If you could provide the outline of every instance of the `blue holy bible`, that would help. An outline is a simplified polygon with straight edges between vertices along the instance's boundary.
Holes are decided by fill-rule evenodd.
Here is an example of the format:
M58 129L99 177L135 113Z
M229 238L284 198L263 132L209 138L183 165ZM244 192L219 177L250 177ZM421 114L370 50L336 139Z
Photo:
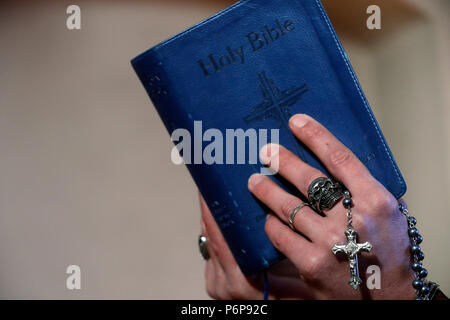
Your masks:
M266 208L252 196L247 187L249 176L260 172L264 166L254 158L255 150L248 142L243 157L235 138L243 133L245 141L255 134L264 142L263 135L269 141L276 136L281 144L295 153L307 163L329 174L315 156L295 138L288 128L288 121L293 114L305 113L318 120L358 156L371 172L395 197L400 198L406 191L405 183L342 46L322 5L319 0L243 0L141 54L132 60L132 65L174 141L185 146L181 154L195 182L206 201L241 269L246 274L253 274L268 268L283 258L271 243L264 231ZM272 179L288 190L293 190L283 179L275 175Z

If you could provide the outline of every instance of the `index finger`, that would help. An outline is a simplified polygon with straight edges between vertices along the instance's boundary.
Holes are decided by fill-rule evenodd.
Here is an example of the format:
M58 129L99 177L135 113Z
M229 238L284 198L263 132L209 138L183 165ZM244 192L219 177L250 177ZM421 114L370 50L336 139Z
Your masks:
M334 177L344 184L350 190L357 190L360 185L369 181L375 181L375 179L364 165L354 154L354 153L343 144L321 124L306 114L299 114L292 117L289 122L290 127L295 136L303 142L321 161Z

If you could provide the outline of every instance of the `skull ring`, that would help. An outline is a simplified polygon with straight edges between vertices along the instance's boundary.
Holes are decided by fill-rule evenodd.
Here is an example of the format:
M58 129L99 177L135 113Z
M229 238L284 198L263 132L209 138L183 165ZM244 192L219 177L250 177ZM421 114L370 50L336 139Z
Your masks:
M310 185L308 189L308 200L312 207L316 209L319 213L323 210L329 210L341 199L344 194L344 190L341 184L329 178L322 177L314 180Z

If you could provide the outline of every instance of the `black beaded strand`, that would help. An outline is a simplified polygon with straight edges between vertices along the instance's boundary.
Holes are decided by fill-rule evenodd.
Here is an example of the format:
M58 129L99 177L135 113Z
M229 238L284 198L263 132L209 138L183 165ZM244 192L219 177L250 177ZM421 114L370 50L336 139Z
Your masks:
M423 238L416 227L417 221L415 218L409 215L408 209L401 204L399 204L399 210L404 214L407 219L408 225L408 235L410 239L411 245L410 250L413 260L411 267L414 272L416 277L412 284L413 288L416 289L416 300L431 300L438 289L438 285L436 283L428 281L426 278L428 276L428 272L423 266L421 261L423 261L425 256L420 247L419 244L422 244Z
M342 193L344 194L343 205L346 209L347 209L351 208L353 204L353 200L352 200L350 192L347 190L346 190Z

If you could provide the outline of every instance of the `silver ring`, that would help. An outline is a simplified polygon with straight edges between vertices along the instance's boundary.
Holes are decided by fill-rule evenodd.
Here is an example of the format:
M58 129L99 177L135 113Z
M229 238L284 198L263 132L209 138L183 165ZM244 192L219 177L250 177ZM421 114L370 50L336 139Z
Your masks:
M341 184L329 178L322 177L314 180L310 185L308 189L308 200L310 204L313 208L319 212L322 212L322 210L329 210L343 197L344 193L343 188Z
M289 220L289 224L290 228L294 231L296 231L296 230L293 224L294 223L294 219L296 215L299 211L301 209L306 206L310 207L310 204L308 203L302 203L293 209L293 210L290 215Z
M200 235L198 240L199 250L204 260L208 260L210 257L208 249L208 240L206 236L202 235Z

